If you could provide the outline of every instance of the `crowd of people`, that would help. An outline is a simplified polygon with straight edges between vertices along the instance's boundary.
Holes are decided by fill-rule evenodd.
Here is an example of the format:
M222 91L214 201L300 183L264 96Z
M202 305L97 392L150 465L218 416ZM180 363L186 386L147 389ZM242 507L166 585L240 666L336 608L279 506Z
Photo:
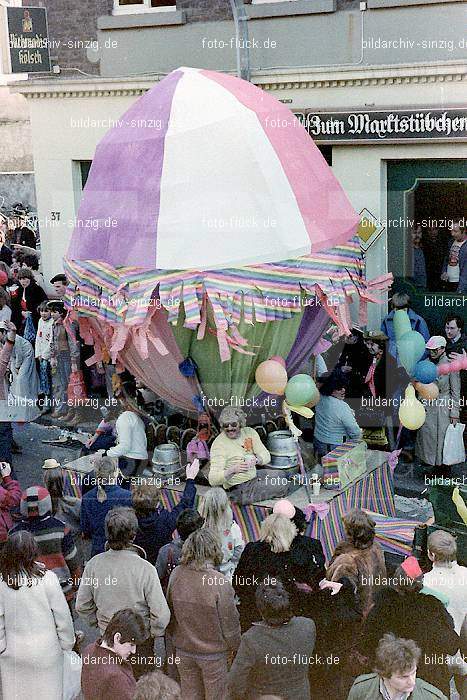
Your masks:
M200 413L196 435L187 446L186 481L178 503L169 510L161 506L160 486L144 474L149 454L146 417L134 398L136 383L130 376L116 380L110 357L96 366L101 391L116 398L114 409L105 413L81 453L92 457L93 471L81 482L81 498L67 494L61 465L54 459L44 460L41 482L22 490L11 465L15 446L12 423L31 420L49 411L60 426L79 426L79 410L67 399L74 374L85 369L85 349L76 323L68 318L64 303L67 281L63 273L51 278L55 298L48 299L31 236L26 226L17 226L11 242L0 241L0 497L0 672L3 698L50 700L94 700L249 699L308 700L329 696L338 700L425 700L449 697L453 677L462 699L466 700L466 569L458 564L456 539L446 530L435 530L428 538L429 565L423 568L413 556L390 568L375 533L375 521L364 510L352 509L343 516L345 535L327 562L320 541L307 535L306 514L287 498L298 484L277 477L266 442L240 409L229 405L218 416L219 433L213 440L211 415ZM377 332L352 328L350 334L311 361L319 393L311 435L316 461L344 443L364 440L369 448L385 450L401 447L406 461L417 459L430 470L442 468L447 426L465 422L466 372L453 372L437 377L437 398L426 403L426 422L417 432L398 428L397 409L410 378L399 359L394 327L394 311L406 309L411 326L426 339L425 358L435 365L447 364L467 352L463 318L455 314L445 317L444 335L433 335L422 317L412 310L406 294L393 294L391 310ZM276 501L272 512L262 519L258 541L246 543L232 506L244 506L268 499ZM464 230L454 228L446 275L452 290L465 291L467 264ZM82 626L95 632L93 641L84 647ZM92 390L92 375L85 371L87 390ZM209 487L197 501L200 483Z
M412 277L416 286L427 289L433 292L447 292L463 294L467 292L467 247L465 243L467 239L467 233L464 220L454 221L450 229L450 239L445 233L435 226L427 227L417 226L412 233Z

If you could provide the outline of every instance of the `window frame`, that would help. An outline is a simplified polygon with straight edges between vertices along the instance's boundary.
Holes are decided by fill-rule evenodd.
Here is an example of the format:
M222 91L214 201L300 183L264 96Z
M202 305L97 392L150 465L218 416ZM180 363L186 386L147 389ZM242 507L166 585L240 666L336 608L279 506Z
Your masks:
M112 14L116 16L120 15L135 14L140 14L158 12L168 12L177 10L176 3L173 5L166 5L159 7L151 7L150 2L152 0L141 0L139 4L121 5L119 4L119 0L113 0L113 7Z

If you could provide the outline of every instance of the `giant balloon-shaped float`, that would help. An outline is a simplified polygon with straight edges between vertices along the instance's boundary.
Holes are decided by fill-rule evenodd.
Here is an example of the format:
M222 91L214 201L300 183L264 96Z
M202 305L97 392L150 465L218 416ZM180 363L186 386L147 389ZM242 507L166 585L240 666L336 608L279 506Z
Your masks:
M279 405L308 416L318 393L308 380L295 376L332 319L341 334L349 333L351 299L360 298L360 323L365 323L367 303L379 301L376 294L389 288L391 274L368 282L356 232L359 218L315 144L290 110L258 87L234 77L200 69L181 68L169 74L133 104L97 146L65 263L69 283L65 300L71 315L79 321L82 337L96 349L88 365L110 354L118 369L124 367L171 405L192 414L204 407L216 412L233 397L263 401L273 392ZM93 229L78 224L92 219Z

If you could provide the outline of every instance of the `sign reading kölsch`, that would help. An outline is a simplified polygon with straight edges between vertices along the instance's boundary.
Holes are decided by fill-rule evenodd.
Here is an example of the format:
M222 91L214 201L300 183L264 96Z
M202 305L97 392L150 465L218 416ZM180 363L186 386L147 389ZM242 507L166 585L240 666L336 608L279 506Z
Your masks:
M305 127L312 138L318 142L356 142L366 141L391 142L404 140L425 139L467 139L467 110L459 109L443 109L423 110L419 109L407 111L366 111L322 113L302 112L294 114Z
M37 7L7 7L8 43L12 73L50 72L51 69L47 25L46 9Z

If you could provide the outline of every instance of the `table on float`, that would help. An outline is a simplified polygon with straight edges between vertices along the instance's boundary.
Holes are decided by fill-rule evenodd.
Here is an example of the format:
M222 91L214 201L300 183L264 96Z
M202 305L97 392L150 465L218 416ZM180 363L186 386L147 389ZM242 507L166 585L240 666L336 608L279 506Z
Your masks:
M306 535L320 539L327 561L331 557L337 543L344 538L343 515L353 508L360 508L370 512L376 523L376 536L385 551L406 557L411 552L414 529L418 522L397 518L395 508L393 471L388 461L389 453L377 451L367 451L367 471L344 489L321 489L320 494L309 498L304 487L300 487L288 497L291 502L306 512L309 519ZM255 541L259 538L260 524L265 517L272 512L275 500L268 500L244 506L232 504L233 515L241 529L245 541ZM63 468L66 494L81 496L79 475L84 475L93 470L89 457L84 457L67 464ZM185 484L161 487L160 496L162 505L170 511L179 501ZM197 486L196 508L209 488L205 486ZM280 478L282 470L277 470Z

